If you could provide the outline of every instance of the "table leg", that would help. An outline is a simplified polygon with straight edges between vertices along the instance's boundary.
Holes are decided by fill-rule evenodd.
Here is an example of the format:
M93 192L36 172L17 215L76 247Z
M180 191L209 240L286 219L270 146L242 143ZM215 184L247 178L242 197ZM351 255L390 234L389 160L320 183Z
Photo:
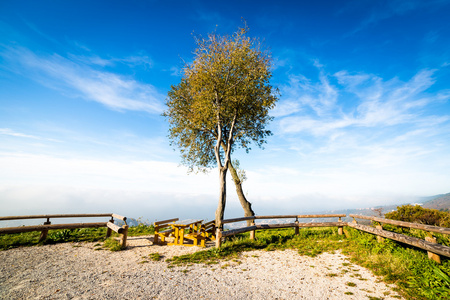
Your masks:
M183 227L179 229L181 230L179 232L180 236L180 244L178 245L183 245L184 243L184 227Z
M178 227L174 226L174 244L177 245L178 243L179 230Z

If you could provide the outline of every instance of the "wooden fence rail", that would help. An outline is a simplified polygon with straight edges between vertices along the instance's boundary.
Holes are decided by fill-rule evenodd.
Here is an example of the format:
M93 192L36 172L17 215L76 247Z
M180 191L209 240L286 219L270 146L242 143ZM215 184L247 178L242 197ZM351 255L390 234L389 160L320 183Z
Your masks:
M0 217L0 221L10 220L31 219L43 219L48 218L46 219L53 218L72 218L79 217L77 218L92 217L110 217L115 214L109 213L106 213L102 214L57 214L37 215L13 216L10 216ZM121 217L119 218L125 218L123 217L119 216Z
M246 227L224 231L220 228L217 228L216 233L216 247L220 247L222 242L222 238L234 235L241 233L250 232L250 238L255 239L256 230L261 229L259 230L278 228L295 228L295 234L299 234L299 227L338 227L338 233L343 235L343 228L347 223L341 221L341 218L347 216L344 214L321 214L319 215L280 215L258 216L244 217L240 218L226 219L222 221L222 224L227 224L236 222L249 221L249 220L253 221L251 225ZM255 224L254 220L258 220L259 219L295 219L295 222L291 223L265 224ZM321 222L299 223L298 219L305 218L332 218L334 217L340 218L338 222Z
M431 232L446 234L450 234L450 228L441 227L435 226L416 223L407 222L394 220L371 216L367 216L351 214L349 216L355 219L355 218L362 219L370 220L384 224L389 224L404 227L418 229L426 231Z
M127 218L113 213L106 213L104 214L58 214L38 215L16 216L10 216L0 217L0 221L11 220L36 219L46 219L43 225L38 225L14 227L8 227L0 228L0 234L18 233L36 231L42 231L39 240L40 241L46 240L49 230L62 229L89 228L107 227L106 237L110 237L112 230L120 234L120 242L123 247L126 247L127 236L128 232L128 226L126 222ZM104 222L79 223L57 224L51 224L50 219L53 218L87 218L89 217L111 217L110 221ZM126 224L121 227L115 224L114 224L114 218L121 220Z
M228 219L222 221L222 224L226 224L252 220L252 225L240 228L224 231L220 228L217 228L216 235L216 247L220 247L222 242L222 238L235 235L241 233L250 232L250 238L254 240L256 230L279 228L295 228L295 234L299 233L299 228L306 227L338 227L338 233L343 235L343 227L347 226L376 235L380 242L383 238L387 238L426 250L430 259L440 262L440 255L450 257L450 247L443 245L437 243L431 232L445 234L450 234L450 228L446 228L421 224L399 221L376 217L350 214L349 216L353 218L353 222L347 223L340 220L347 215L343 214L321 214L319 215L290 215L256 216ZM389 224L403 227L419 229L430 233L425 240L389 231L383 229L381 224ZM255 224L254 221L260 219L295 219L295 222L291 223L265 224ZM321 222L299 223L297 219L304 218L331 218L333 217L339 218L339 222ZM380 223L376 228L361 224L357 224L356 219L365 219Z
M350 214L349 216L353 218L353 222L349 222L348 226L356 229L374 234L380 237L388 238L397 241L423 249L427 250L429 258L434 260L439 263L441 262L440 255L450 257L450 247L443 245L437 243L431 232L447 234L450 234L450 228L446 228L421 224L401 221L393 220L377 217L358 215ZM425 240L389 231L383 229L382 224L389 224L403 227L423 230L428 232L428 235ZM367 225L357 224L356 219L364 219L374 221L380 223L376 228ZM380 243L382 239L377 238Z

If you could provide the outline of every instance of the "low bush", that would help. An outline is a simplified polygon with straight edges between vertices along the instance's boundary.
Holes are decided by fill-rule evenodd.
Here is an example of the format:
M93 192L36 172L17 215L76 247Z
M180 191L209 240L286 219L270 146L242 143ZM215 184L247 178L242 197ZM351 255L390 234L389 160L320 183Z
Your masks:
M385 214L385 218L389 219L402 221L419 223L429 225L433 225L443 227L450 227L450 212L441 211L434 209L428 209L424 208L419 205L404 205L397 207L397 211L393 211Z

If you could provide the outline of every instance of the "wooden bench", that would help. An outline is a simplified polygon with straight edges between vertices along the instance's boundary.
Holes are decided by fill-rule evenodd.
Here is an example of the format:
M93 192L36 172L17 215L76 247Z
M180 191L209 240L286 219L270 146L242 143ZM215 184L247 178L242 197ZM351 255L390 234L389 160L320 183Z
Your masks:
M202 224L201 232L205 238L211 240L215 240L216 231L215 220Z
M127 218L113 213L108 213L106 214L63 214L41 215L13 216L0 217L0 221L28 219L46 219L43 225L39 225L12 227L0 228L0 234L6 234L27 232L36 231L41 231L39 241L47 240L48 230L65 229L94 228L103 227L107 227L106 237L110 237L113 230L121 235L120 242L123 247L126 247L126 243L128 230L128 226L126 222ZM112 217L108 222L75 223L63 224L51 224L50 219L59 218L86 218L88 217ZM114 218L121 220L126 224L121 227L114 224Z
M193 246L196 246L205 247L206 236L205 234L204 225L206 224L201 224L202 220L197 220L197 222L190 224L189 225L190 231L185 237L185 238L193 241ZM199 242L200 240L200 244L199 246Z
M124 248L126 248L127 242L128 229L129 227L126 222L127 218L113 213L111 218L107 224L107 232L106 237L110 237L112 231L114 231L120 234L120 245ZM125 224L121 227L115 224L114 223L114 218L122 220Z
M157 244L162 245L166 244L165 239L167 237L174 234L174 230L171 226L170 223L174 223L174 222L179 220L179 218L174 218L172 219L154 222L155 231L154 234L154 239L153 244Z
M196 246L205 247L205 241L206 239L203 233L199 232L191 232L188 234L183 238L188 239L193 241L193 246ZM200 245L199 246L198 241L200 241ZM188 245L186 244L186 246L190 246Z

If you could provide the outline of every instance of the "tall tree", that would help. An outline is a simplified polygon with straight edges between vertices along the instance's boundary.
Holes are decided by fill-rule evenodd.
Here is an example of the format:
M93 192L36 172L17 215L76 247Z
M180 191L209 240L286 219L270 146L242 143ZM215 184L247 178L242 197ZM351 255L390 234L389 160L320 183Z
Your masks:
M244 194L242 187L242 183L247 179L246 174L244 170L240 168L240 164L238 160L233 160L233 162L229 161L229 165L230 173L235 184L237 195L244 212L245 217L254 216L255 214L252 208L252 204L249 202ZM252 222L251 220L247 220L247 225L250 226Z
M220 195L215 217L218 227L222 223L226 201L226 174L231 165L231 153L239 146L249 152L251 141L260 147L265 142L265 138L272 133L264 128L272 118L268 115L269 110L273 108L277 100L276 91L269 83L271 76L270 66L271 61L269 53L261 50L259 41L246 36L248 29L244 26L231 36L221 36L215 33L209 34L207 38L196 38L197 48L194 53L194 59L192 63L185 66L183 76L179 84L171 87L166 104L168 108L164 113L169 122L169 137L172 144L180 148L183 163L194 169L204 171L216 164L219 171L220 185Z

